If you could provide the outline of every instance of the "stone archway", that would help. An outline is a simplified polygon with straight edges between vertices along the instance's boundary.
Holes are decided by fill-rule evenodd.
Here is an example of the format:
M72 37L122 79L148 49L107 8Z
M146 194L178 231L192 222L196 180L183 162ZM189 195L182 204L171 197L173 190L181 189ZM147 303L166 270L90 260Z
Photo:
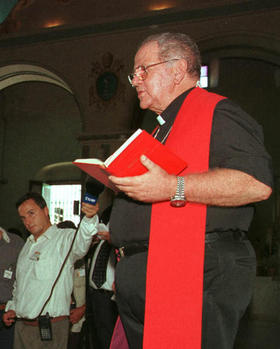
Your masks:
M59 76L46 68L30 64L11 64L4 66L0 66L0 178L1 193L0 204L1 209L0 218L4 225L9 226L11 219L11 212L18 197L28 189L28 184L40 168L52 163L72 161L81 155L81 147L77 138L82 131L83 124L80 105L71 87Z
M203 60L203 63L208 64L211 72L210 81L210 87L216 88L218 84L219 66L219 60L230 58L242 58L263 61L280 67L280 40L273 36L244 32L229 32L213 36L208 36L203 38L199 41L199 45Z
M22 83L31 82L37 82L46 83L58 86L66 91L72 95L74 94L70 86L56 74L42 67L36 65L28 64L11 64L0 67L0 91L13 85ZM4 178L3 173L5 145L7 125L7 121L4 115L2 115L2 136L0 160L0 184L5 184L6 180Z
M280 40L274 36L244 32L228 32L218 35L205 37L199 40L199 46L204 59L208 61L215 58L236 57L244 57L264 60L273 64L280 65Z
M39 66L28 64L12 64L0 67L0 90L15 84L20 83L33 81L42 82L53 84L58 86L64 89L73 95L73 92L69 85L58 76L46 69Z

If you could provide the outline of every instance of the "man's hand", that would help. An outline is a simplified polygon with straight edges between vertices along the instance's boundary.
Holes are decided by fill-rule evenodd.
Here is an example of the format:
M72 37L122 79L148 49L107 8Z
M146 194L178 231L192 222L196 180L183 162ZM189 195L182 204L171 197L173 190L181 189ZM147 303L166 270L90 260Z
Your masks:
M3 315L3 322L4 322L6 326L11 326L15 321L16 314L14 310L10 310L6 312Z
M81 207L82 212L86 215L87 218L91 218L96 215L99 209L99 206L97 202L96 205L94 205L86 203L83 202L82 205L82 209Z
M139 201L148 202L154 202L165 201L169 200L176 193L177 180L175 175L170 175L164 170L160 167L147 158L146 156L142 155L141 158L141 163L149 170L144 174L139 176L131 177L120 177L110 176L109 179L113 182L116 187L130 197Z
M99 239L102 240L106 240L110 243L111 243L111 239L109 231L99 231L98 234L97 233Z
M250 203L266 200L271 194L271 188L267 185L259 181L252 176L239 170L222 168L217 168L199 173L189 173L185 178L185 194L189 202L198 203L215 206L237 206L246 205ZM142 155L141 160L142 163L149 171L140 176L122 178L118 177L110 176L110 180L115 184L117 188L125 193L134 199L145 202L156 202L168 200L175 194L177 185L177 180L175 175L169 175L161 168Z
M83 306L75 308L70 310L70 314L69 318L71 323L74 324L78 322L84 316L85 312L85 305L83 305Z

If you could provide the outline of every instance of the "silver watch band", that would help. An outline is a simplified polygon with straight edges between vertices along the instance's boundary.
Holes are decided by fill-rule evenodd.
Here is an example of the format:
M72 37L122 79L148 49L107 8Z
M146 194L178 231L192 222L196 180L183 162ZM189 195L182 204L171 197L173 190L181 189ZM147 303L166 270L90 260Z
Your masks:
M171 206L176 207L181 207L185 206L186 202L185 191L185 181L184 177L178 176L177 177L177 186L175 195L171 198L171 203L170 201Z

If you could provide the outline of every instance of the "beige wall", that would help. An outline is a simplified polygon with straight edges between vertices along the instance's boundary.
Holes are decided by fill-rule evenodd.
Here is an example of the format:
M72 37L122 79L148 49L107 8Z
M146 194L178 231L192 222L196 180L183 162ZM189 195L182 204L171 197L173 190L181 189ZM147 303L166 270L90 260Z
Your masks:
M133 57L138 43L149 34L164 31L179 31L188 33L196 39L201 49L204 62L212 64L214 59L219 59L219 77L218 84L213 90L226 95L239 103L263 125L266 139L266 145L273 157L275 168L275 173L279 175L280 159L280 148L277 135L279 127L279 106L280 32L279 26L280 9L275 9L231 14L219 13L209 16L203 12L201 17L182 19L179 15L177 20L166 15L165 22L159 17L147 17L147 26L135 19L135 25L128 20L120 23L120 30L114 22L112 31L108 22L102 27L93 27L84 34L79 30L63 35L59 32L51 37L43 33L37 36L27 36L17 40L13 37L0 41L0 66L15 63L27 63L41 66L55 73L67 83L74 93L74 97L57 87L46 85L39 88L35 85L16 85L5 90L5 116L8 120L8 134L13 135L6 146L4 173L9 180L8 184L0 184L0 224L7 227L19 225L14 207L15 200L28 189L28 183L43 166L60 161L70 161L81 155L106 157L133 129L141 124L142 118L150 114L140 112L134 90L127 83L127 73L131 71L133 64ZM105 72L114 73L118 79L118 87L115 95L108 101L101 100L96 91L96 81ZM272 202L261 212L261 220L265 222L266 227L272 224Z

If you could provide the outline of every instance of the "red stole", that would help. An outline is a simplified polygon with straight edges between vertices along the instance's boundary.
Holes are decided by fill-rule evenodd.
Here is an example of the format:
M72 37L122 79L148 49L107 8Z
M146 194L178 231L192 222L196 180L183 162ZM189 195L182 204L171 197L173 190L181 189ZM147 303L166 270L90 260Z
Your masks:
M183 208L172 208L169 202L152 204L152 213L147 270L145 319L143 349L159 349L182 348L201 349L202 302L204 255L204 244L206 217L206 205L189 203ZM189 94L185 100L177 116L166 144L171 149L179 156L187 161L188 167L182 174L187 173L206 172L209 166L209 151L213 112L216 105L223 97L208 92L200 88L195 88Z

